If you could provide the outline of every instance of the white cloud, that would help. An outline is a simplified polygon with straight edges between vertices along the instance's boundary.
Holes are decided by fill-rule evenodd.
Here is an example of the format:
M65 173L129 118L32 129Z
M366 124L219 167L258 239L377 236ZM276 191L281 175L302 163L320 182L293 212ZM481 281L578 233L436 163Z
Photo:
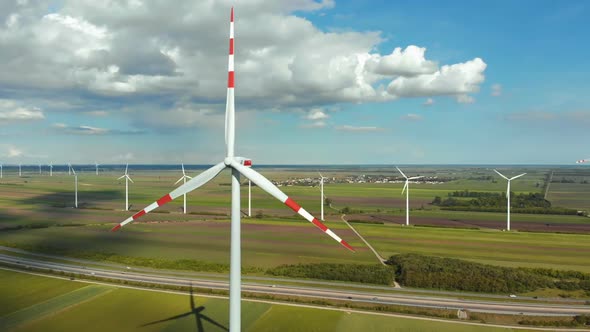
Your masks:
M420 121L424 119L422 115L410 113L409 114L402 116L401 119L411 121Z
M329 118L329 116L321 109L317 108L309 111L305 118L309 120L323 120Z
M379 127L373 126L359 126L345 125L341 125L343 126L338 126L337 125L336 130L342 131L355 132L372 132L381 131L385 129Z
M302 125L301 127L304 128L322 128L326 127L326 123L323 121L317 121L315 122L314 122Z
M458 102L467 101L467 94L479 91L479 85L483 82L485 78L483 74L487 66L482 59L478 58L462 63L442 66L441 69L432 74L421 75L414 77L399 77L395 79L388 85L387 90L390 94L401 97L414 97L444 95L450 95L457 96Z
M83 112L86 114L91 116L100 117L104 117L109 115L109 112L100 110L95 110L97 111L91 111Z
M23 106L19 103L17 101L4 99L0 99L0 124L4 123L20 121L30 121L41 120L45 118L42 110L36 107L29 107Z
M492 86L492 90L491 95L495 97L498 97L502 95L502 86L499 84L495 84L493 85Z
M426 60L424 56L426 48L419 47L414 45L409 45L404 51L399 47L395 48L393 52L389 55L382 56L378 54L373 55L366 63L367 70L380 75L389 76L415 76L425 74L433 74L439 69L436 61Z
M434 98L427 98L425 102L421 105L426 106L431 106L436 102L432 99Z
M14 158L19 157L24 155L23 151L13 146L9 146L8 149L7 157L10 158Z
M475 102L475 100L474 98L470 96L465 94L460 94L462 95L457 95L456 98L457 102L464 104L470 104Z
M33 1L21 6L12 3L0 5L0 39L0 84L7 89L16 88L28 91L78 91L78 95L67 97L75 100L87 98L85 102L95 109L96 97L110 99L118 96L135 97L125 101L131 103L144 97L190 100L195 103L209 103L216 112L221 112L226 90L227 48L229 3L178 0L173 7L164 2L146 2L132 1L108 2L63 0L57 11L48 14L46 5ZM236 97L240 102L259 109L299 107L310 108L336 103L381 102L407 97L447 95L454 96L477 92L484 77L485 63L478 58L462 63L439 66L435 60L426 59L424 47L413 45L395 48L391 53L382 55L374 51L383 40L380 32L322 31L305 18L293 15L294 11L328 10L335 6L332 0L263 1L251 0L242 2L236 10ZM204 111L190 111L189 120L212 115Z
M54 123L52 128L59 133L77 135L126 135L143 134L143 131L135 130L123 130L102 128L85 125L75 126L69 126L63 123Z

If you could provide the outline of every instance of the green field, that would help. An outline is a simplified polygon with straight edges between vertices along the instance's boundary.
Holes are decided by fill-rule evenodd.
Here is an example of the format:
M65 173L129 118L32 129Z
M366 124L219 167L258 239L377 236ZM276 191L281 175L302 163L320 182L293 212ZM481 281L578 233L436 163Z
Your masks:
M3 299L3 311L0 315L0 326L1 330L27 331L60 332L65 330L78 331L226 331L229 325L227 300L197 296L192 297L187 294L174 294L121 288L106 286L97 286L65 280L51 279L44 277L27 275L10 271L0 270L0 294L28 300L27 307L15 305ZM440 331L509 331L509 329L385 316L330 310L246 301L242 303L242 331L249 331ZM27 285L39 289L47 286L47 279L60 291L41 298L27 295ZM26 285L18 282L22 277L28 280ZM9 321L13 325L6 325Z

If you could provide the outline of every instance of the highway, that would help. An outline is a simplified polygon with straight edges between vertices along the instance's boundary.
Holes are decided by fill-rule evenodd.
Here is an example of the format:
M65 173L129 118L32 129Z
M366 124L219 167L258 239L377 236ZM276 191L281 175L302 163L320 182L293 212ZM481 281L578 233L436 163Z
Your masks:
M496 301L468 300L452 298L421 296L402 294L378 294L371 292L339 290L328 288L274 285L262 284L251 282L242 282L242 291L255 293L337 300L388 305L398 305L445 309L464 309L474 312L505 314L555 316L567 316L583 314L590 314L590 306L578 305L508 302ZM201 288L228 290L228 281L208 280L198 277L160 275L156 273L147 273L137 272L131 269L124 271L107 270L99 268L44 261L37 259L26 258L9 255L0 254L0 263L21 268L33 268L74 273L98 277L163 285L190 286Z

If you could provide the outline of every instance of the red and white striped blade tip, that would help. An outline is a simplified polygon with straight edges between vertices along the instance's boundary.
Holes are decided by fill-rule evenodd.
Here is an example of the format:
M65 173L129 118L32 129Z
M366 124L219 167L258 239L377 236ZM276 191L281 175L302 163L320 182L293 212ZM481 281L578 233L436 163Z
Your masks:
M122 227L121 224L117 224L117 225L113 227L110 231L112 232L116 232L117 231Z

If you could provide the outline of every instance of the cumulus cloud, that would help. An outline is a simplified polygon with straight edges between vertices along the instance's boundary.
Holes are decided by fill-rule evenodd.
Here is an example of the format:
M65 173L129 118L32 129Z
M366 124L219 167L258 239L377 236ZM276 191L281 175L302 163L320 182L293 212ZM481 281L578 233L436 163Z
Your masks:
M502 95L502 86L499 84L494 84L491 89L492 89L491 95L495 97L498 97Z
M89 111L83 112L86 114L91 116L100 117L104 117L109 115L109 112L100 110L95 110L97 111Z
M373 126L359 126L345 125L341 125L343 126L338 126L337 125L336 130L340 131L353 132L372 132L381 131L385 129L379 127Z
M366 69L371 72L381 75L388 76L416 76L424 74L433 74L439 69L436 61L426 60L424 55L426 50L426 48L411 45L406 47L406 49L402 51L401 47L395 48L393 52L389 55L382 56L378 54L374 54L366 63Z
M37 91L53 91L64 98L82 99L94 108L97 101L125 100L128 104L151 98L157 101L163 98L167 101L185 98L194 102L223 106L226 88L228 21L229 3L224 1L206 2L179 0L174 6L158 1L130 1L108 2L63 0L56 11L48 13L46 5L36 0L21 4L4 2L0 5L0 67L0 85L5 89L25 89L33 94ZM485 63L479 57L462 63L439 66L436 60L426 59L426 48L414 45L396 48L390 53L380 54L374 51L383 40L379 31L322 31L305 18L292 15L293 11L311 11L328 10L334 6L333 0L261 1L263 0L242 1L236 11L236 97L242 104L262 109L298 107L310 108L334 103L383 102L401 98L446 95L455 97L477 92L484 79ZM213 113L177 110L172 116L185 112L192 124ZM221 113L223 107L209 107ZM167 103L161 103L163 109L171 108Z
M461 102L468 100L468 93L479 92L479 85L483 82L485 78L483 74L487 66L485 62L479 58L474 59L463 63L442 66L439 70L434 73L412 77L399 77L395 79L388 85L387 90L391 95L402 97L420 97L425 96L448 95L456 96L457 100Z
M0 99L0 124L4 123L20 121L30 121L41 120L45 118L44 114L42 110L36 107L27 107L19 104L17 101L4 99Z
M309 111L305 118L309 120L323 120L328 118L329 116L321 109L317 108Z
M420 121L424 119L422 115L410 113L409 114L402 116L401 119L411 121Z

